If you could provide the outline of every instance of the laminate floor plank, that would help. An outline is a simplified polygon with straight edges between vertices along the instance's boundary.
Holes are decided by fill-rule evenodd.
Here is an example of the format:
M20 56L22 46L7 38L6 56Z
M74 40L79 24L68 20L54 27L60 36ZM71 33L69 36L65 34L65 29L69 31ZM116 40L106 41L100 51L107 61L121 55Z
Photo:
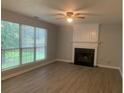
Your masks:
M122 79L120 74L118 70L113 69L101 68L95 68L76 65L62 62L56 62L48 65L34 70L23 74L6 80L2 81L2 93L122 93Z

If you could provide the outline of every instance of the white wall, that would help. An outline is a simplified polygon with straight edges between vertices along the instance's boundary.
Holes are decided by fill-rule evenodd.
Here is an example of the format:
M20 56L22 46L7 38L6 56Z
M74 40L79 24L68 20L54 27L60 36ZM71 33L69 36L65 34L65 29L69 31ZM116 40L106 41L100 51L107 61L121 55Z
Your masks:
M121 43L122 39L122 28L121 24L102 24L101 26L100 24L99 33L99 40L102 42L98 49L98 59L97 64L101 65L117 67L123 68L121 67L122 63L122 41ZM57 33L57 59L71 60L72 58L72 48L73 32L73 27L69 26L62 26L58 32Z
M57 54L57 59L62 59L70 61L72 58L72 46L73 32L73 27L71 26L61 26L59 30L58 32L57 30L57 52L56 56Z
M101 45L99 45L98 52L98 64L101 65L105 65L109 66L120 67L122 70L122 27L120 23L120 25L118 24L104 24L100 25L100 34L99 32L100 36L99 38L101 42Z

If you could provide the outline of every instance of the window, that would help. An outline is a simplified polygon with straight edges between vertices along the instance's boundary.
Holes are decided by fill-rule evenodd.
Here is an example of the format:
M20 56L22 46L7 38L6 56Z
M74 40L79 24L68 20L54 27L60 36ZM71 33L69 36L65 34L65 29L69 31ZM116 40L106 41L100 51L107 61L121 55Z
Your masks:
M35 27L26 25L21 25L17 23L14 23L6 21L2 21L1 24L1 48L2 56L1 54L2 62L2 69L11 68L15 66L18 66L22 64L25 64L38 61L41 60L45 60L46 58L46 54L47 40L46 42L47 36L47 30L42 28Z
M1 44L2 50L1 48L2 56L1 54L2 58L1 56L2 62L2 69L7 68L14 66L16 66L20 64L19 45L19 24L9 22L3 21L2 20L1 36Z
M21 41L22 55L22 64L29 63L34 61L34 27L25 25L22 25L21 28Z
M45 29L37 28L36 29L36 60L40 60L43 59L41 60L45 59L46 55L46 30Z

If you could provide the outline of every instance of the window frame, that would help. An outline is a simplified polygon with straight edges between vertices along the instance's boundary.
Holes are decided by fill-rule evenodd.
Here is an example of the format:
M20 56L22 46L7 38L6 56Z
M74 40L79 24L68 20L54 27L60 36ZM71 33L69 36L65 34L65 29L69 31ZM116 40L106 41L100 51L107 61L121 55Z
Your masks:
M48 41L47 43L48 36L47 38L48 34L47 29L46 29L42 27L43 28L39 27L35 27L35 61L37 62L41 61L45 61L47 58L47 45ZM45 59L37 60L36 59L36 47L37 49L36 44L36 28L44 29L45 31L45 47L44 45L45 49Z
M23 55L22 50L25 49L33 48L35 53L35 47L34 49L35 45L34 46L35 42L35 29L36 27L28 25L22 24L20 24L20 29L21 27L20 34L21 38L20 36L21 40L20 44L21 43L20 45L21 51L21 55L20 60L21 58L21 63L22 65L27 64L29 64L35 62L37 60L34 60L35 58L34 59L35 55L34 53L33 57L33 61L32 61L28 63L29 62L25 63L22 62L23 58L22 60L22 53ZM34 34L34 42L33 47L24 47L26 48L22 47L22 29L23 25L26 26L34 27L33 28L34 32L33 36Z
M19 51L19 64L17 65L5 68L2 68L2 59L1 62L1 70L3 71L7 70L21 66L20 65L20 47L16 48L9 48L10 50L13 49L18 49ZM11 23L16 24L18 24L19 28L18 30L19 30L18 36L20 32L20 24L16 22L5 20L1 20L1 25L2 23L2 21ZM1 46L1 59L2 57L2 44ZM20 36L19 39L20 41ZM2 28L1 29L2 31ZM2 40L2 37L1 38ZM3 49L4 51L4 48ZM6 50L6 49L5 48L5 50Z
M4 71L13 69L24 66L33 64L38 63L44 62L47 58L47 42L48 44L47 40L48 36L48 32L47 28L37 26L27 25L29 24L24 24L16 22L5 20L0 20L3 21L8 22L15 23L19 25L19 57L20 61L19 59L20 63L21 64L14 66L8 67L3 69L1 65L1 70ZM31 62L23 64L22 59L22 36L21 38L22 34L22 25L30 26L34 28L34 45L33 50L34 48L34 53L33 58L34 56L33 62ZM45 46L45 58L40 60L36 60L36 47L37 49L36 44L36 28L40 28L45 30L45 43L44 48ZM2 50L2 47L1 48ZM2 58L2 55L1 56ZM2 61L1 62L2 64Z

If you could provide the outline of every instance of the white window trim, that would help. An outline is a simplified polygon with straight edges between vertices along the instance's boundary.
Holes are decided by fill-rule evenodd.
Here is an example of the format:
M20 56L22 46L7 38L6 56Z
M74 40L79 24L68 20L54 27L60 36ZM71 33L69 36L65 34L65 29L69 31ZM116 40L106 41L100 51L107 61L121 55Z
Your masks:
M34 27L34 60L32 62L28 63L22 64L22 50L21 45L22 41L21 43L22 40L21 35L22 32L20 31L22 31L21 26L24 25L30 26L32 25L23 24L15 22L5 20L1 20L4 21L14 23L19 24L19 50L20 60L20 64L15 66L13 66L6 68L2 69L3 72L4 71L9 70L17 68L28 65L33 64L35 64L35 62L39 62L44 61L47 59L47 45L48 41L47 43L48 33L46 28L33 26L31 27ZM45 40L46 44L45 42L46 45L44 45L45 47L45 59L37 60L36 59L36 28L38 28L45 29L46 33ZM2 66L0 67L2 68ZM1 63L1 65L2 65L2 64Z

